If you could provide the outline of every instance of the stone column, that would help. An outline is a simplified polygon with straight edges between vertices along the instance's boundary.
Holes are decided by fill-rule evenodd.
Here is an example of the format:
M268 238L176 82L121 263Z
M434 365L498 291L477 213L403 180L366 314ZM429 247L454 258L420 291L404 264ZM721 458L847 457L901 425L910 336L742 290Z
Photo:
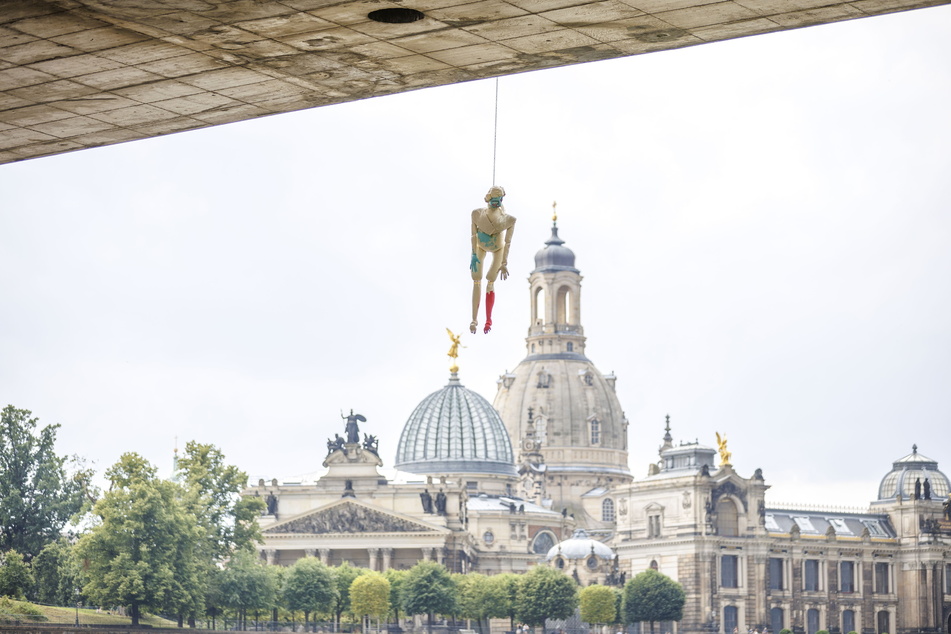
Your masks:
M433 550L433 548L422 548L422 553L423 559L424 561L428 561L432 560Z
M395 549L389 548L383 548L382 551L383 560L382 563L382 572L391 569L392 556Z
M327 548L320 548L315 550L319 553L320 561L326 565L330 565L329 564L331 549Z
M317 556L317 549L311 548L305 548L304 551L306 557L313 557Z
M377 562L380 551L380 548L368 548L369 560L369 569L375 571L377 570Z
M266 560L268 565L276 565L278 562L278 551L275 549L265 549Z
M444 548L437 548L436 551L437 562L441 565L443 565L444 559Z

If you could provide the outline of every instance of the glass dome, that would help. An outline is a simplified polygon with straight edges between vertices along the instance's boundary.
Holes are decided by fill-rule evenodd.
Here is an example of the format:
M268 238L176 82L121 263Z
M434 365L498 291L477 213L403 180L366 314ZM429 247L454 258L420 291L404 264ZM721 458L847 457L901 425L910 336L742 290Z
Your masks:
M493 474L517 477L511 442L499 414L485 398L461 385L457 374L453 373L447 386L423 399L411 414L404 427L397 448L395 467L411 473L426 475L466 474L470 473Z
M916 482L918 483L920 496L924 498L925 480L930 486L930 498L935 499L945 499L951 492L951 484L945 474L938 470L937 462L917 452L917 445L913 445L913 452L895 461L891 471L885 475L881 482L878 495L878 500L892 500L901 495L903 499L911 499L915 497Z

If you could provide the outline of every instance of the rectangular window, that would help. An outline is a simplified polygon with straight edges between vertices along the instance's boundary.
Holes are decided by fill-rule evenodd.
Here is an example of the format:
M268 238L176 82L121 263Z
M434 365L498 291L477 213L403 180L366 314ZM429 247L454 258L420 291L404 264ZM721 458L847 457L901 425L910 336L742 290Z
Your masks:
M945 594L951 594L951 564L947 564L945 572Z
M815 592L820 591L819 582L819 561L814 559L804 560L804 591Z
M783 577L783 560L779 558L769 558L769 588L772 590L784 590Z
M839 591L845 593L855 593L855 587L854 562L848 561L844 561L840 563L840 570Z
M721 586L727 588L735 588L739 587L738 580L738 557L735 555L723 555L721 558Z
M875 593L880 594L889 594L889 564L884 562L874 563L874 583Z
M598 445L600 442L600 424L597 419L590 421L590 436L592 445Z
M652 538L661 537L661 520L660 515L650 515L648 518L648 537Z

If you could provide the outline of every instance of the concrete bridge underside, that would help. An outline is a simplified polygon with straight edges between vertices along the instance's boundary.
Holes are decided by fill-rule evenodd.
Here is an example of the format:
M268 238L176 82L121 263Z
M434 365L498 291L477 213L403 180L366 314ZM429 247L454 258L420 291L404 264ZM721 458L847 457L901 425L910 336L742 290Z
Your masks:
M552 67L665 50L771 32L944 4L951 0L597 0L109 0L1 0L0 5L0 164L409 90Z

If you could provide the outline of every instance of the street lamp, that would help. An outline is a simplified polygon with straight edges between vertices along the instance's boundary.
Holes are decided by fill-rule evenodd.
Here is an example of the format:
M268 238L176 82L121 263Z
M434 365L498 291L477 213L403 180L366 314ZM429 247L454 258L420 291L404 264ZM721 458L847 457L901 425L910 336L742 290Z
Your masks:
M80 592L78 588L74 588L74 595L76 600L75 605L75 626L80 626L79 619L79 612L80 602L79 598Z

